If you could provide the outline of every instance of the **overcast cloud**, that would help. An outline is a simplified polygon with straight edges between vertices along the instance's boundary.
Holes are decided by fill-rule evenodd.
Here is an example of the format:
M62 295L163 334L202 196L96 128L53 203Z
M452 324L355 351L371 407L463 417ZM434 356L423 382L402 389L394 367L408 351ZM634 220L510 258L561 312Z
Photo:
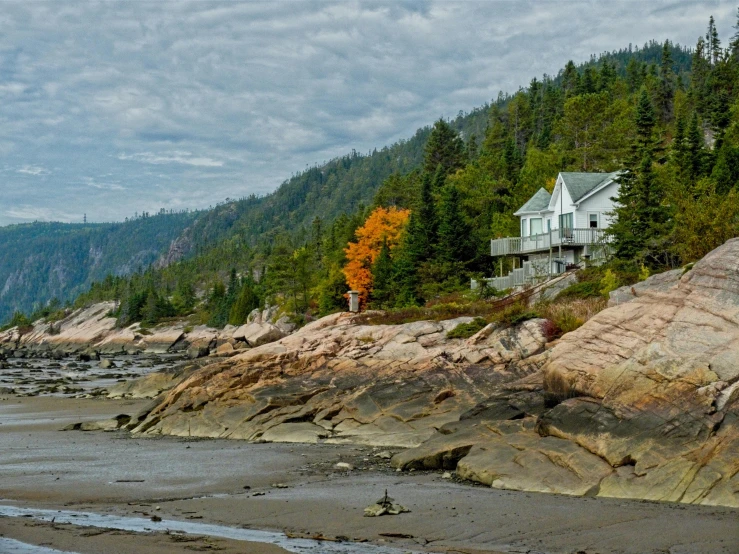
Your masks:
M591 54L665 38L693 46L713 13L725 44L733 31L737 3L719 2L600 1L374 2L196 2L176 1L80 2L5 2L0 15L0 225L31 220L81 221L86 212L89 221L117 221L136 212L206 207L228 198L268 193L295 172L355 149L364 152L412 135L418 127L489 102L501 90L511 93L543 73L554 74L569 60L586 61Z

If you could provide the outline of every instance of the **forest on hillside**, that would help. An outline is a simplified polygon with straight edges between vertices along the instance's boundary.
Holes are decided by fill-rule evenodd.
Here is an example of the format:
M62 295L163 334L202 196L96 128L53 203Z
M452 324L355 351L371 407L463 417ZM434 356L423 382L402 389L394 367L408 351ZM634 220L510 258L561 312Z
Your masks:
M409 140L365 155L355 153L296 175L270 196L223 204L195 221L187 255L165 267L151 267L128 276L108 275L76 300L77 305L108 299L120 300L119 325L142 321L149 326L169 317L182 316L217 327L243 323L251 309L269 304L279 305L300 323L345 308L348 288L360 289L364 306L389 310L432 305L468 291L470 278L492 274L489 239L519 234L514 212L540 187L551 189L559 171L623 172L617 206L618 223L611 228L616 252L608 267L613 286L646 274L689 264L739 232L739 32L723 44L711 17L707 31L692 50L664 42L602 54L579 66L570 61L557 75L532 79L529 86L451 121L441 119Z
M32 311L51 302L55 305L71 302L80 294L88 290L92 283L102 280L109 274L121 276L145 270L158 260L162 253L167 251L172 240L181 234L198 216L195 212L170 213L161 212L154 214L146 213L122 223L94 224L34 223L0 227L0 322L10 318L15 311Z

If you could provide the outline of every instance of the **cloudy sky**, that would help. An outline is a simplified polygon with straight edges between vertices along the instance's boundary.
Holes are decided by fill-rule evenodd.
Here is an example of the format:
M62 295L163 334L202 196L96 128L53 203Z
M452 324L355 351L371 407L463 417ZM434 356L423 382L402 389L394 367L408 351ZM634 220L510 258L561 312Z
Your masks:
M737 3L688 1L573 1L565 0L460 2L442 1L392 2L203 2L145 0L121 2L39 2L3 0L0 15L0 225L35 220L81 221L86 212L89 221L115 221L142 211L207 207L224 199L271 192L291 174L354 149L364 152L412 135L418 127L489 102L500 90L512 92L544 73L555 74L568 60L585 61L591 54L665 38L693 46L713 13L725 43L733 31Z

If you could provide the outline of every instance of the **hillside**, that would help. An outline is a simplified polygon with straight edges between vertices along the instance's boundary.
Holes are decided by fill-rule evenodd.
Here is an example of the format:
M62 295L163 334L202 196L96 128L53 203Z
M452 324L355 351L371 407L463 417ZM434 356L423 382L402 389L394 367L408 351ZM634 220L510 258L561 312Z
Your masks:
M105 278L107 274L126 275L152 264L178 235L196 219L197 213L161 214L113 224L81 224L39 223L16 225L0 228L0 321L8 319L16 310L28 311L54 298L64 302L72 300L93 282Z
M366 215L368 205L405 203L418 192L421 169L431 126L418 130L411 138L366 154L352 153L294 175L270 195L226 202L187 218L168 217L156 221L157 231L150 227L155 223L138 220L117 225L83 227L58 224L7 227L0 234L0 322L17 310L28 311L56 297L66 302L108 275L125 276L156 262L157 271L138 281L150 288L152 281L172 291L179 286L209 288L216 280L227 281L230 269L249 270L258 277L270 266L274 269L276 256L286 256L312 241L329 242L318 250L330 250L333 257L320 270L325 278L334 267L343 264L343 250ZM610 78L630 83L649 81L662 55L662 45L652 42L643 47L604 54L576 67L572 62L555 76L532 81L530 87L514 95L501 94L495 102L458 115L447 124L464 141L465 156L475 161L484 151L512 162L507 170L509 183L478 183L507 195L511 203L527 190L511 193L510 185L516 186L526 161L527 142L538 148L562 144L554 132L575 73L581 75L585 92L591 89L605 65L612 74ZM511 106L518 111L522 95L541 96L540 105L525 105L526 126L535 125L533 132L521 128L511 142L507 139ZM686 80L691 62L691 51L669 44L673 72L681 82ZM128 285L117 279L114 286L99 286L82 300L120 298ZM296 279L283 275L279 283L269 284L260 297L284 293L284 281ZM567 167L573 162L561 153L549 163L550 171ZM505 206L488 201L486 219L494 211L506 210ZM481 228L475 242L483 244L490 233L489 223L486 231ZM485 271L484 262L479 255L469 270ZM121 236L147 237L154 232L154 240L120 240ZM324 312L339 302L335 296L324 301ZM620 163L612 158L603 168L608 169ZM496 121L505 127L499 137L491 136L499 130ZM344 288L336 277L329 287ZM302 309L314 302L303 297ZM224 323L223 313L215 323Z

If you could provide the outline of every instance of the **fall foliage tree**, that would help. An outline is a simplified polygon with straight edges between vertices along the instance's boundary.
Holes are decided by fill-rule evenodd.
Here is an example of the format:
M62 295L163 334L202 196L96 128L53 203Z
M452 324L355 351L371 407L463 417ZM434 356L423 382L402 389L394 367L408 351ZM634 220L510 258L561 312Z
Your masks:
M356 234L357 241L349 243L345 251L347 262L343 270L348 285L354 290L359 291L362 302L366 302L373 287L372 267L381 251L384 241L391 251L398 245L410 214L409 210L405 209L377 207L369 216L361 227L357 229Z

